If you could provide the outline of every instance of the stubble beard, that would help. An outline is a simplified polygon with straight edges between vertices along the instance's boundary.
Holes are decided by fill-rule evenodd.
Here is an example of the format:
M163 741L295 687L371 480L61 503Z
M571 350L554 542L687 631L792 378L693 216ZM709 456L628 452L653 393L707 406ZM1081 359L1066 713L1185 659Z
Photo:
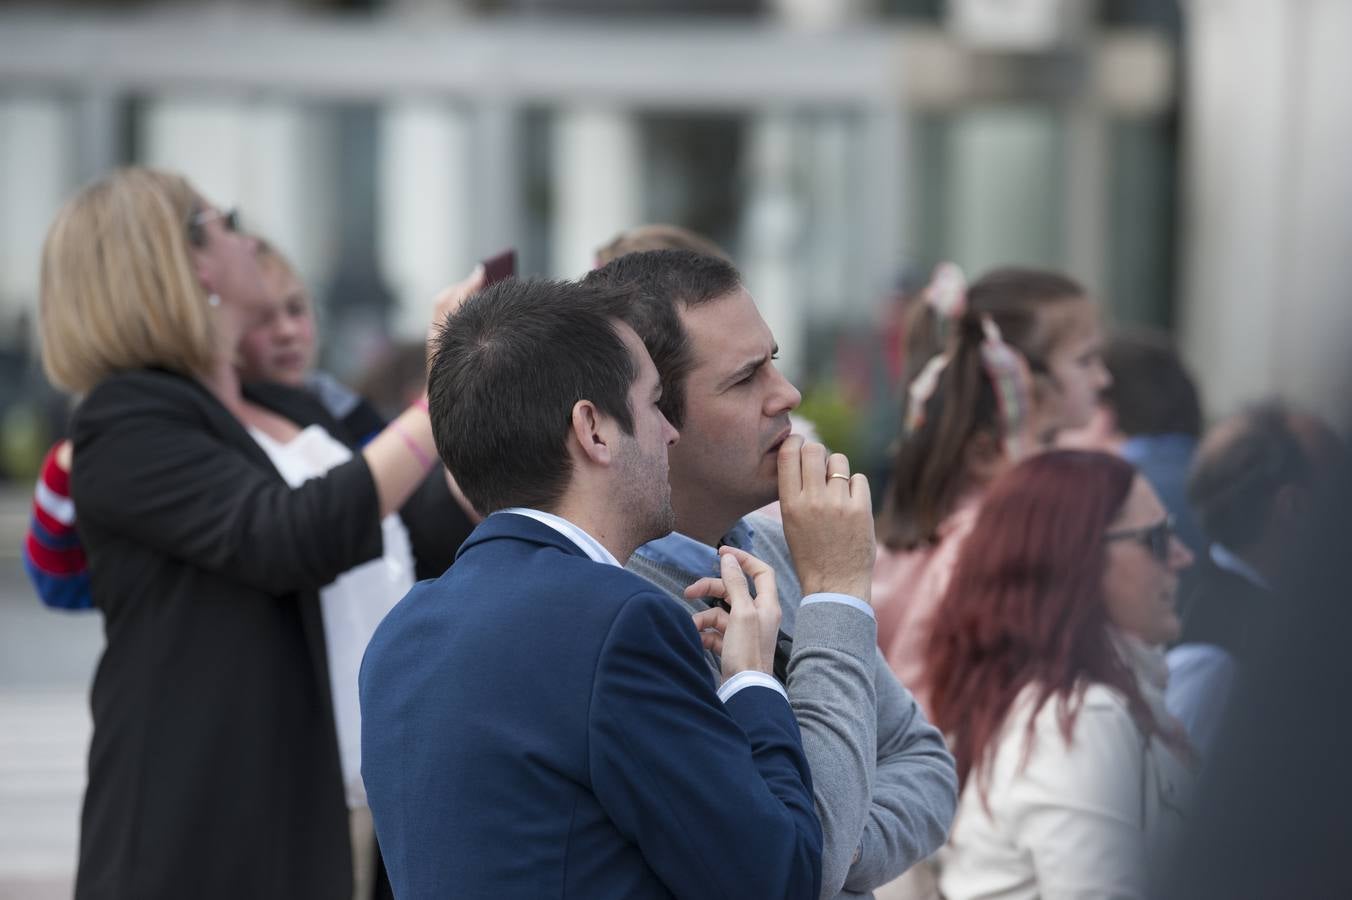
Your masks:
M688 463L682 471L680 491L683 505L706 512L718 511L735 521L779 499L777 463L777 455L769 453L770 461L767 465L764 454L753 469L748 467L744 457L708 455Z
M628 508L638 514L632 522L637 547L672 533L675 527L675 514L671 499L671 490L666 466L648 465L650 461L637 454L624 463L625 502Z
M660 503L655 503L651 513L644 523L645 538L644 543L666 536L675 529L675 514L671 499L671 490L666 466L659 471L651 472L649 477L643 479L639 482L641 494L636 500L640 503L652 503L655 498L660 498Z
M647 538L648 541L664 537L675 529L675 514L670 498L669 485L666 498L654 517L652 525L652 536Z

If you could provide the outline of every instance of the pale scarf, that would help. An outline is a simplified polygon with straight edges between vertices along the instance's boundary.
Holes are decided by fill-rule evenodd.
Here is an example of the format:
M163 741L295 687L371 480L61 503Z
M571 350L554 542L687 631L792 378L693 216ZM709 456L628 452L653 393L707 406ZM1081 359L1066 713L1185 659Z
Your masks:
M1186 732L1181 722L1168 711L1165 698L1169 674L1164 647L1147 643L1140 638L1110 625L1108 629L1111 643L1135 678L1138 689L1161 730L1171 737L1186 739Z

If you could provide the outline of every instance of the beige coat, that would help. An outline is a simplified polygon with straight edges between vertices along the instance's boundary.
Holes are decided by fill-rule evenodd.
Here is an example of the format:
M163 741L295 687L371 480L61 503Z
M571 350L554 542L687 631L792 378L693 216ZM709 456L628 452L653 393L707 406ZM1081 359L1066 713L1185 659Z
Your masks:
M1102 684L1088 687L1068 745L1060 729L1055 698L1043 706L1035 716L1032 752L1023 766L1032 689L1016 700L996 749L988 785L989 811L984 807L974 779L965 786L949 844L939 853L940 887L946 900L1033 900L1037 898L1064 900L1133 900L1144 897L1151 859L1160 843L1175 837L1183 822L1184 799L1191 777L1187 764L1157 736L1147 740L1130 715L1124 697Z

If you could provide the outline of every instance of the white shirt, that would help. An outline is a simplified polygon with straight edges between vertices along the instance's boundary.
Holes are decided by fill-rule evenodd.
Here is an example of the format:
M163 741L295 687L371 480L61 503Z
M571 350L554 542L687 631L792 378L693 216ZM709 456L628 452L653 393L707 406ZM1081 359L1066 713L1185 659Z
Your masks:
M378 624L414 584L414 560L406 528L396 513L382 519L383 557L355 566L319 591L328 660L331 693L347 802L352 810L368 805L360 773L360 708L358 696L358 675L363 654ZM311 425L285 445L254 428L249 429L256 442L262 447L286 482L294 488L352 459L352 451L317 425Z
M620 563L616 559L602 544L583 529L563 517L551 513L529 508L513 507L503 509L494 514L513 514L525 516L550 527L565 536L595 562L620 567Z
M1144 900L1150 856L1168 845L1183 825L1183 798L1190 778L1186 765L1155 736L1147 743L1128 711L1124 697L1104 685L1088 687L1068 745L1061 731L1056 697L1044 704L1035 715L1032 752L1023 766L1033 687L1026 688L1016 700L997 740L988 783L969 773L948 845L939 853L940 887L947 900L1091 900ZM988 811L977 789L980 785L987 787Z
M622 568L621 564L602 544L580 527L564 518L550 513L530 508L512 507L497 511L492 515L511 514L525 516L549 527L566 537L587 555L593 561ZM772 689L788 701L784 688L768 673L747 670L737 674L723 682L717 690L719 698L725 703L737 692L747 687L760 686Z

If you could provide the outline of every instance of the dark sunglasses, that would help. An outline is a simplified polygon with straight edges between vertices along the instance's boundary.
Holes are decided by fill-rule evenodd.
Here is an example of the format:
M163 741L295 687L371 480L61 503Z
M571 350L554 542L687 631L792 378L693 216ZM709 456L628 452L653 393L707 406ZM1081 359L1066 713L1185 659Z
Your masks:
M205 223L218 218L222 220L223 227L230 232L240 232L240 221L238 209L233 208L223 212L218 210L205 210L192 214L187 223L187 235L189 243L193 246L200 249L206 246L207 238L205 227Z
M1161 563L1167 563L1170 555L1173 539L1176 533L1173 518L1170 516L1155 524L1139 528L1105 533L1104 541L1125 540L1135 540L1144 545L1154 558Z

